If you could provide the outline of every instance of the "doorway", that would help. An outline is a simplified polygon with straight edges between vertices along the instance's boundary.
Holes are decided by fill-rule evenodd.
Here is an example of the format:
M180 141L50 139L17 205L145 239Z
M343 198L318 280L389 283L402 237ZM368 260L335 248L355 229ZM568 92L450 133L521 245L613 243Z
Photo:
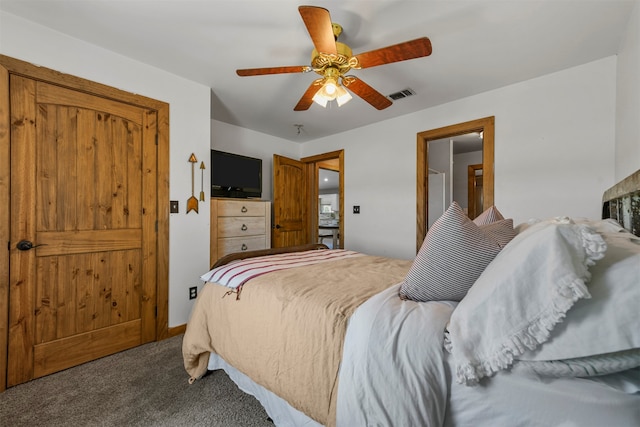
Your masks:
M344 248L344 149L295 160L274 154L273 173L273 206L272 244L274 248L314 243L319 243L319 215L321 210L318 202L320 194L319 178L321 170L327 169L339 172L338 180L337 209L333 213L337 216L335 232L338 237L336 247Z
M318 236L318 243L326 244L332 249L339 248L340 237L339 232L340 211L339 192L339 185L340 173L337 159L333 159L319 165L318 176L318 219L319 223Z
M494 148L495 120L494 116L480 119L421 132L417 134L417 165L416 206L417 211L416 244L416 252L419 251L429 226L430 219L429 194L430 190L435 192L435 188L452 188L453 184L441 183L445 175L434 177L440 180L437 185L430 181L431 177L430 171L444 172L433 167L429 160L429 143L433 141L444 140L467 134L475 134L482 135L482 197L482 211L494 204ZM442 198L442 208L446 209L452 199Z
M310 236L315 240L309 243L322 243L319 236L324 235L331 236L322 238L325 243L329 243L332 249L344 248L344 149L304 158L300 160L309 165L309 173L310 203L309 207L310 225ZM321 174L323 179L333 176L336 180L326 187L320 180ZM330 207L323 207L322 198L330 202L323 204ZM323 209L328 210L323 213Z

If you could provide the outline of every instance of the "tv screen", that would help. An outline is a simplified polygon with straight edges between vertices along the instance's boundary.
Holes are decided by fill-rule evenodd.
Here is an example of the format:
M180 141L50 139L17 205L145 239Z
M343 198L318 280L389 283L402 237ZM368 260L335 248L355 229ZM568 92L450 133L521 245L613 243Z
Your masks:
M235 197L240 198L253 197L260 198L262 191L262 159L244 156L236 154L215 150L211 150L211 197Z

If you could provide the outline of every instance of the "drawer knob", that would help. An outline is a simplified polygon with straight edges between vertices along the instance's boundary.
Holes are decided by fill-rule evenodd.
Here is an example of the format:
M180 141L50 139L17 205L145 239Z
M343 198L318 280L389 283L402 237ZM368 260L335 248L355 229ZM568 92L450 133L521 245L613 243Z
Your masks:
M246 213L248 211L246 207L244 206L242 206L241 211L242 213Z
M247 245L243 243L241 247L242 252L243 251L246 251L248 249Z
M241 228L242 231L246 231L248 229L246 225L247 224L243 224Z

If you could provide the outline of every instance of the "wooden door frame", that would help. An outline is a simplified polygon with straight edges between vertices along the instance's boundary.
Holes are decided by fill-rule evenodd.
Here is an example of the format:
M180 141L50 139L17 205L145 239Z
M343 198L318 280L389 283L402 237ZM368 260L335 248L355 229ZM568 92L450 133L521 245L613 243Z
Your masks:
M318 184L318 171L323 163L329 160L338 159L339 167L339 234L340 238L339 243L339 248L344 248L344 175L344 149L334 151L303 158L300 161L307 164L307 174L309 185L309 202L308 210L310 218L309 225L309 236L314 240L307 243L317 243L318 217L319 217L317 200L319 196Z
M469 164L467 170L468 168L467 179L467 197L468 215L470 219L474 219L482 212L476 212L475 206L476 194L476 181L477 171L482 171L483 167L483 164Z
M157 125L158 130L157 143L157 217L156 304L156 340L168 338L168 289L169 237L169 104L164 102L126 92L112 87L35 65L0 54L0 243L9 245L10 227L10 155L11 151L10 136L10 117L9 76L13 74L53 84L156 111L158 116ZM0 250L0 392L6 390L7 372L7 363L9 296L9 250Z
M427 147L429 141L452 137L473 132L483 132L483 208L486 209L494 204L494 153L495 119L494 115L483 118L417 133L417 156L416 215L416 253L420 250L427 231L428 211L428 176L427 172L428 164L428 152Z

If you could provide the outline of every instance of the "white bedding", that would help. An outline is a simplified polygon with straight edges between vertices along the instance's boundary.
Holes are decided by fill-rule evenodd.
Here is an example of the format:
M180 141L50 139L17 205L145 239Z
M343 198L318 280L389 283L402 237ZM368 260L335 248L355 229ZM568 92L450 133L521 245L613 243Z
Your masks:
M549 378L543 379L510 373L503 371L490 378L481 380L479 385L471 387L452 381L450 397L444 427L475 426L546 427L554 426L563 427L640 427L640 369L636 369L610 375L586 378Z
M541 378L502 372L489 379L482 379L479 385L471 387L453 382L449 353L435 350L429 342L428 335L434 336L456 303L414 303L397 299L398 285L380 293L361 306L352 317L345 340L343 362L340 373L338 397L338 426L485 426L536 427L561 426L565 427L602 426L640 426L640 368L616 374L587 378ZM287 402L253 381L213 353L208 366L209 370L224 369L239 388L257 398L278 427L321 427L318 423L290 406ZM399 340L385 338L384 359L369 357L363 365L356 359L370 351L380 351L378 338L374 340L374 335L392 331L396 327L402 327ZM430 352L434 358L416 357L420 351ZM391 313L398 304L404 305L401 315ZM403 385L408 376L412 382L410 387ZM377 390L370 390L375 383L383 386ZM370 369L379 370L378 375L372 375Z
M588 378L545 378L502 372L473 386L459 384L452 378L454 365L450 354L443 350L443 330L456 304L452 302L419 303L400 300L397 295L398 285L376 295L359 307L352 317L347 331L339 380L337 411L337 426L485 426L536 427L561 426L565 427L608 426L625 427L640 426L640 368L613 374Z
M361 305L351 318L346 336L338 387L337 427L366 426L441 426L444 420L449 382L443 362L443 335L446 324L456 303L450 302L429 302L425 303L403 300L398 297L399 284L380 293Z

